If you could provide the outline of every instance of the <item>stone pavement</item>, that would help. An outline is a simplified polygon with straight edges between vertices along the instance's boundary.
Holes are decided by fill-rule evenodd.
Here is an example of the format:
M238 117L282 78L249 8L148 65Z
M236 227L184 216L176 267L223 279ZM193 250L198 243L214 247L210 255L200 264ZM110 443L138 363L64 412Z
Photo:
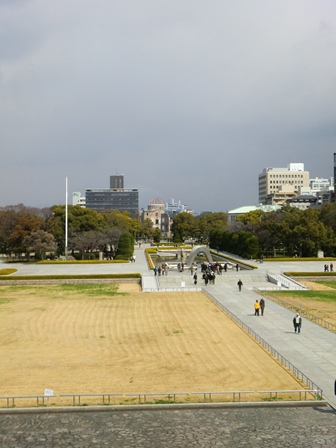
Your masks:
M276 447L301 448L336 447L336 414L328 407L297 407L243 408L237 409L217 408L184 410L173 409L168 410L114 411L91 412L86 409L85 412L49 413L22 413L0 415L0 447L5 448L52 448L70 447L74 448L133 447L181 448L188 447L238 447L245 446L249 448Z

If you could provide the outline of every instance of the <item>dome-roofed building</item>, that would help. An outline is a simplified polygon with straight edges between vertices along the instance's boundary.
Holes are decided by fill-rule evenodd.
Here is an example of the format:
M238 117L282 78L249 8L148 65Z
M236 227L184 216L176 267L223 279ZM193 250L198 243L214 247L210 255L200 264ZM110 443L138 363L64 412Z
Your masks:
M146 219L150 219L153 223L153 227L161 229L162 236L169 237L170 235L170 220L169 216L165 211L165 202L161 198L155 197L148 200L148 206L147 210L143 210L141 214L141 219L143 223Z
M165 203L161 198L155 197L151 199L150 199L148 203L148 210L154 210L161 211L161 213L164 213L165 209Z

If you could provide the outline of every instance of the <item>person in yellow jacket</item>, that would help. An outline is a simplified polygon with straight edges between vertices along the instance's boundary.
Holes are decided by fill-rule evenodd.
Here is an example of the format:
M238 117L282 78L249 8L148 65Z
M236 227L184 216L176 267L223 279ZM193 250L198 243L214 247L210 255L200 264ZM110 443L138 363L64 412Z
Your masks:
M255 311L255 316L259 316L260 306L259 302L257 299L254 305Z

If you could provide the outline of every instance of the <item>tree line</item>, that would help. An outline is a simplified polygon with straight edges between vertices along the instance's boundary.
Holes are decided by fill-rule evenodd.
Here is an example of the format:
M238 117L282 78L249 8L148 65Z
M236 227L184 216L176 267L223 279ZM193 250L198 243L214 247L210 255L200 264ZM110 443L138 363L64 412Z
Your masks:
M327 203L322 206L303 210L293 207L285 206L275 212L266 212L260 209L245 214L237 217L235 222L228 224L227 215L223 213L206 214L196 218L189 214L183 213L175 217L172 227L174 241L181 241L191 237L198 242L208 242L211 248L222 250L248 258L255 258L261 255L273 257L278 253L284 256L295 257L316 257L319 250L323 251L325 256L336 256L336 203Z
M258 257L262 254L266 256L275 256L277 252L285 256L311 257L316 256L318 251L322 250L325 256L336 256L336 203L329 203L322 206L305 210L286 206L275 212L265 212L259 209L237 217L236 222L228 223L228 215L224 212L206 213L196 217L188 213L181 213L175 216L171 228L173 242L179 243L189 240L199 244L209 244L212 248L227 251L248 258ZM128 212L121 213L117 210L101 212L78 206L68 206L68 250L75 256L82 259L95 257L98 251L103 252L105 258L122 258L125 254L117 253L121 235L125 233L131 235L126 237L128 247L134 239L142 239L159 242L161 238L160 229L154 228L151 220L147 219L142 223L139 219L131 218ZM34 208L20 205L0 207L0 253L19 257L23 254L28 258L32 251L37 258L44 258L47 252L58 256L65 253L65 205L58 205L48 208Z
M40 208L28 207L22 204L17 205L0 208L0 253L20 258L23 254L27 259L32 251L38 259L43 259L48 252L58 256L65 254L65 205L56 205L49 208ZM148 219L141 223L139 219L131 218L128 212L121 213L117 210L101 212L78 206L68 205L68 249L75 257L83 259L90 258L95 258L97 252L102 250L105 258L123 258L123 254L118 254L118 246L121 234L126 233L133 238L160 239L160 229L154 229L152 221Z
M229 250L236 254L248 257L258 257L262 254L273 257L279 252L282 256L297 257L316 257L319 251L323 251L325 256L336 256L336 203L327 203L320 207L309 208L305 210L286 206L277 211L269 212L258 210L247 213L238 217L235 223L231 227L229 236L226 231L221 234L217 232L212 232L210 242L212 246L225 250Z

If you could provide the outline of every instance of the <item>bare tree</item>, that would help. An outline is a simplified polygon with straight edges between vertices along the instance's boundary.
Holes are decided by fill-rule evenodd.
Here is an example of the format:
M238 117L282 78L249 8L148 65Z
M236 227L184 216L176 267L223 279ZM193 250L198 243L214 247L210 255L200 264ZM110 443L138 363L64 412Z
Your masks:
M45 257L46 252L54 252L56 249L56 244L54 236L51 234L42 230L36 230L38 231L32 232L23 239L23 246L26 247L27 253L34 252L40 256L43 261Z

